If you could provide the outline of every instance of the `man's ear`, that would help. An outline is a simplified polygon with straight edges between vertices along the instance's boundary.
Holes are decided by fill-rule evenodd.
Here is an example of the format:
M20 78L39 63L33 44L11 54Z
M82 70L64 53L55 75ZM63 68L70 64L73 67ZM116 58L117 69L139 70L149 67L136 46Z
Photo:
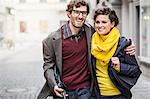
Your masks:
M69 19L71 15L71 14L72 13L67 11L67 15Z

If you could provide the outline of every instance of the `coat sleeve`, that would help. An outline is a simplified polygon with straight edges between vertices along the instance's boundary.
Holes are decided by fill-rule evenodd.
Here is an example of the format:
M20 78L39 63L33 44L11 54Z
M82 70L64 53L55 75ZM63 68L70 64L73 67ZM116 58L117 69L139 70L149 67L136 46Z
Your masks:
M124 75L126 75L132 77L139 77L140 73L141 75L141 70L140 69L137 61L134 55L130 55L126 54L126 53L124 50L120 52L119 61L120 59L120 73Z
M42 45L43 43L43 58L44 62L43 66L44 72L44 76L48 84L48 85L53 92L54 87L56 84L55 78L54 75L54 66L56 66L55 57L54 50L52 42L52 39L49 35L49 37L44 40L43 39Z

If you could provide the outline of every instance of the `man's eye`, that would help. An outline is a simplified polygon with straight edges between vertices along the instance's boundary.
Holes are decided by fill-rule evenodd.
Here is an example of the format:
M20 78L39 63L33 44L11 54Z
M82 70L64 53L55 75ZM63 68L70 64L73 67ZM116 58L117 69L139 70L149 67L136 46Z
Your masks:
M81 12L84 14L87 14L87 12L85 11Z
M79 14L80 12L81 11L77 11L76 9L75 13Z

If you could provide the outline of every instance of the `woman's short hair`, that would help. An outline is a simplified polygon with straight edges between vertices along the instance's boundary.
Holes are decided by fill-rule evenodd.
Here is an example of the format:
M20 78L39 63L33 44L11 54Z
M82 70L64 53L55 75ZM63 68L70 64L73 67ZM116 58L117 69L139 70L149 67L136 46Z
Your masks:
M87 14L89 14L89 6L88 2L87 2L84 0L71 0L67 6L66 12L67 11L71 13L73 10L74 5L76 8L77 8L81 6L86 6L87 8Z
M119 23L119 21L118 16L117 16L115 11L107 7L103 7L105 8L97 8L94 14L94 21L95 21L98 15L108 15L109 19L110 19L111 23L114 22L115 22L115 25L113 26L117 26Z

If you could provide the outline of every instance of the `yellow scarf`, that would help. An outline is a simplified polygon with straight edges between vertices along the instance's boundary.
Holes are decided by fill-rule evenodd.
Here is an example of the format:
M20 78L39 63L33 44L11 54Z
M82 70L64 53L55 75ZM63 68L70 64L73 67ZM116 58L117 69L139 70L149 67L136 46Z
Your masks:
M101 65L103 66L108 64L111 58L114 54L116 50L118 43L118 42L120 35L119 31L115 26L110 32L108 35L100 35L96 32L93 34L92 39L92 45L91 52L94 57L96 57L97 61L99 61L100 65Z

